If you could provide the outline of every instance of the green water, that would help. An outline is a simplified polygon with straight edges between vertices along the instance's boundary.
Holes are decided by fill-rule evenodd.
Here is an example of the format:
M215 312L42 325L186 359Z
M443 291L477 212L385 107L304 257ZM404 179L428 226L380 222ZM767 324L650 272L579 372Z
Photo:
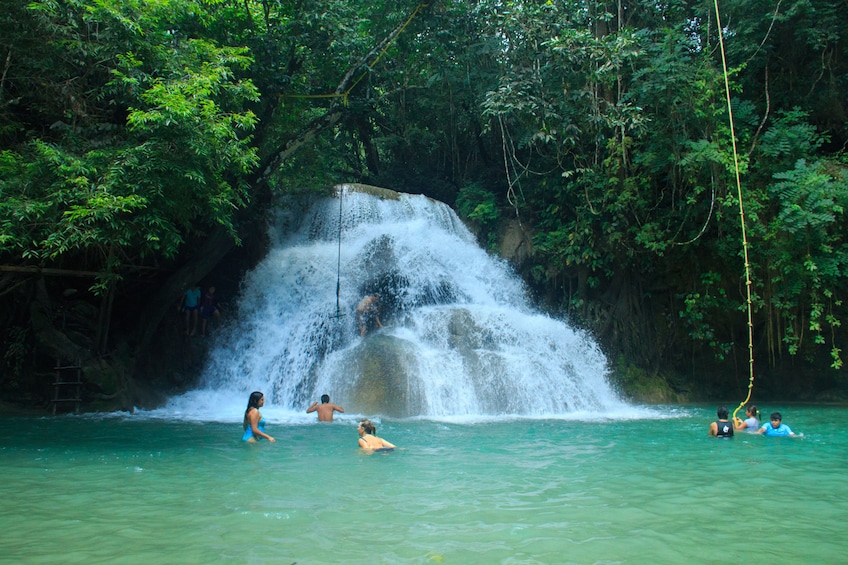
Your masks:
M357 449L353 418L326 424L269 422L268 430L279 442L250 445L240 443L240 424L180 422L133 417L0 418L0 563L92 563L457 564L530 564L845 563L848 550L848 408L777 406L789 426L806 435L802 440L741 435L731 440L713 440L705 434L714 408L658 408L656 414L676 417L617 421L521 420L457 424L427 421L382 421L377 433L404 448L391 454L365 455Z

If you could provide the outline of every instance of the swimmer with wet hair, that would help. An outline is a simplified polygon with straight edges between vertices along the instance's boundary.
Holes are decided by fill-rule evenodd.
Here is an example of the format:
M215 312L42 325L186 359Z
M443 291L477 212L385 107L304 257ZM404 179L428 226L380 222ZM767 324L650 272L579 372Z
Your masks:
M357 429L359 436L359 446L364 449L377 452L394 450L396 446L385 440L376 436L376 428L372 422L367 419L363 419L358 425Z
M782 416L780 412L773 412L770 416L770 422L762 425L762 426L757 433L773 437L798 437L788 425L782 423Z
M755 433L760 427L759 418L759 411L756 405L751 405L746 408L746 418L744 421L738 418L739 417L734 418L734 430L743 430Z
M734 433L734 426L728 419L729 414L728 409L724 406L720 406L717 410L717 420L711 423L709 429L709 435L715 437L724 437L726 438L733 437Z
M275 439L264 431L265 427L265 421L258 409L264 405L264 394L259 391L255 391L250 394L243 421L243 426L244 432L242 440L250 443L254 443L263 438L275 443Z
M307 413L311 413L317 411L318 420L322 422L332 422L333 418L334 412L344 413L344 409L340 406L332 403L330 403L330 396L324 393L321 397L321 404L319 405L317 401L313 402L306 410Z

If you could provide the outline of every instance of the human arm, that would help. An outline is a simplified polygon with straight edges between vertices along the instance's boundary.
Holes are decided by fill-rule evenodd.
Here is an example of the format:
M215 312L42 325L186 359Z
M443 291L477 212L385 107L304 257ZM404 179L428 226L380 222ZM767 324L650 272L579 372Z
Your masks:
M717 436L718 431L718 427L716 422L712 422L709 427L709 430L708 435L711 436Z
M317 401L315 401L307 408L306 413L311 413L317 410L319 405Z
M386 448L394 448L397 447L393 444L387 441L382 438L379 438L381 443L381 447Z
M734 416L733 421L735 430L742 430L747 428L747 423L739 418Z
M341 413L344 413L344 409L341 406L333 404L333 406L332 404L333 410L337 411Z

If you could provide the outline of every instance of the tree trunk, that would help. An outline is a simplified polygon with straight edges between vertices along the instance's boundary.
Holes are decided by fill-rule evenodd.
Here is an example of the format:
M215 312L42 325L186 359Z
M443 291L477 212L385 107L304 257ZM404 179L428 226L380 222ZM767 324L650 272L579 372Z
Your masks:
M369 171L375 178L379 176L380 169L379 162L379 154L372 140L372 127L366 116L358 115L355 118L356 125L359 137L364 149L366 160L366 165Z

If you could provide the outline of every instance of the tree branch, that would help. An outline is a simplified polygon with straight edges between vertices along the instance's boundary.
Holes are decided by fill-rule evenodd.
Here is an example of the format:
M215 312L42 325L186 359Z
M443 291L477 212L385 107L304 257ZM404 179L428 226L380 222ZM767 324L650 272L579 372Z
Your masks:
M346 102L347 97L360 79L353 80L364 67L372 67L382 54L385 49L396 39L414 17L425 9L430 7L432 4L418 4L410 17L399 24L394 28L368 52L349 68L335 89L333 98L325 114L321 117L314 120L298 135L271 153L270 157L263 162L259 168L260 172L254 181L255 185L266 183L269 179L295 151L313 139L322 132L334 126L342 116ZM365 70L362 74L369 72Z

